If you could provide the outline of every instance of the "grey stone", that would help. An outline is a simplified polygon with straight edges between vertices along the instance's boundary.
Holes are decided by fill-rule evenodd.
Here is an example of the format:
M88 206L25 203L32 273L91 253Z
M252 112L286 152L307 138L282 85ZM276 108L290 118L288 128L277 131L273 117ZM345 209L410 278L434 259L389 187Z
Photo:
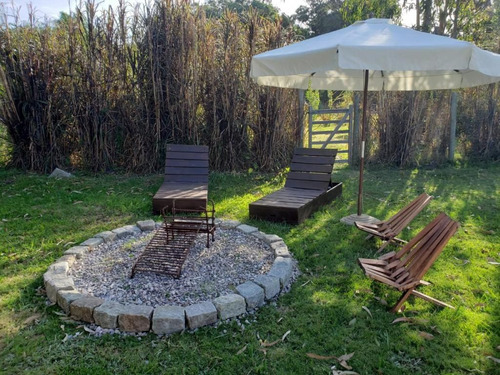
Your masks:
M282 241L282 238L274 234L265 234L263 239L266 243L270 244L274 242L281 241Z
M75 246L68 249L68 250L63 253L66 255L73 255L78 259L80 259L88 252L89 248L88 246Z
M63 274L57 274L50 270L48 270L48 271L44 273L43 277L45 289L47 287L47 283L51 280L56 279L66 279L67 277L67 275Z
M49 266L48 271L49 271L55 274L61 274L66 275L69 270L69 266L68 262L64 261L58 261Z
M183 307L177 306L158 306L154 311L152 321L152 330L157 334L169 334L181 331L185 329L185 311Z
M155 224L154 220L145 220L143 221L139 221L136 223L138 228L142 231L151 231L155 229Z
M264 290L258 285L250 281L244 283L237 286L236 288L238 292L245 300L247 305L247 309L251 310L264 304Z
M238 226L237 229L247 234L250 234L254 232L258 231L258 228L244 224L242 224Z
M71 268L76 260L76 256L74 255L63 255L63 256L59 258L56 262L66 262L68 263L68 267Z
M235 220L225 220L220 223L220 227L223 229L233 229L237 227L241 224L239 221Z
M217 322L217 311L213 303L207 301L201 303L190 305L185 308L187 323L190 329L194 329Z
M103 238L97 237L93 237L88 239L79 245L83 246L87 246L89 249L90 250L94 250L98 246L104 242Z
M292 258L277 257L274 262L273 265L267 275L272 276L279 278L282 287L288 284L292 274L293 268Z
M260 231L255 231L251 233L251 235L263 241L264 241L264 238L266 234Z
M49 177L58 178L69 178L74 176L70 173L65 171L58 168L55 168L51 174L50 173Z
M270 246L274 251L276 257L286 257L284 258L290 257L290 254L287 245L283 242L285 241L277 241L279 242L274 242L270 244Z
M47 296L51 302L57 302L57 292L60 290L74 290L74 282L72 278L66 277L63 278L56 277L52 278L49 278L46 283L45 286Z
M154 309L150 306L142 305L125 305L123 309L125 310L119 315L118 320L119 328L124 331L129 332L145 332L150 330L151 324L151 317Z
M70 312L73 319L82 321L90 323L94 323L94 319L93 314L95 308L99 306L105 302L104 300L93 296L82 296L84 297L74 300L70 305Z
M118 327L118 318L121 313L124 312L124 305L114 301L105 301L104 303L94 309L93 316L95 323L103 328L113 329Z
M253 281L264 289L265 297L266 300L270 300L279 294L280 290L280 280L279 278L267 275L257 275Z
M117 234L111 231L105 231L95 235L94 237L98 238L102 238L105 243L109 243L114 241L117 237Z
M58 290L57 295L57 303L68 315L70 312L70 304L74 301L83 297L83 295L76 290Z
M126 226L114 229L111 231L117 234L118 238L122 238L128 236L134 235L135 233L132 229L130 225L128 226ZM135 228L139 229L136 227L135 227Z
M136 234L140 234L142 232L140 228L135 225L127 225L123 227L121 227L128 231L134 235Z
M246 311L246 306L245 299L241 295L235 294L230 294L228 295L221 296L213 300L213 303L217 309L218 315L221 320L225 320L234 317L244 314Z

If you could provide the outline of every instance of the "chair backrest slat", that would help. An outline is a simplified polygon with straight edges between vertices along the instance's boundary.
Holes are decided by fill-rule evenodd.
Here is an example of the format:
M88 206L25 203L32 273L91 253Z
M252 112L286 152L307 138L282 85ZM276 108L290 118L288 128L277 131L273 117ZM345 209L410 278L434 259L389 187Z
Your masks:
M429 203L432 198L433 197L425 193L423 193L416 198L396 214L386 221L386 222L396 233L400 233L418 214Z
M171 144L167 146L165 169L165 182L189 182L208 183L208 168L209 158L208 153L209 151L208 146L192 145L177 145Z
M298 148L295 151L285 185L285 187L294 188L318 190L325 190L329 187L331 179L331 175L337 151L336 149L324 149Z

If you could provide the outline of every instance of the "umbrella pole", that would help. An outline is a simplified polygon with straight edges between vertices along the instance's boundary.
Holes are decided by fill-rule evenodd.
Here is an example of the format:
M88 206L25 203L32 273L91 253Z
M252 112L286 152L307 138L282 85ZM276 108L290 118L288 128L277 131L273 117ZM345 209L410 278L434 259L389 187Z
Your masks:
M362 215L363 196L363 183L364 161L365 144L366 136L366 115L368 83L368 75L369 71L365 69L364 74L364 81L363 104L362 120L361 135L361 142L360 165L359 185L358 198L358 206L357 215L360 216Z

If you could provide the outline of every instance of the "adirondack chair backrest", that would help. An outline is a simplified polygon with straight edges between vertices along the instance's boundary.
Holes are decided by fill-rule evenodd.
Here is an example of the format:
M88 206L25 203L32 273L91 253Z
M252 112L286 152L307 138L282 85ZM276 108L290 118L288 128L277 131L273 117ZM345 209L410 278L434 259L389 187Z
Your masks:
M337 151L336 149L323 149L301 148L296 148L294 154L285 185L285 187L305 189L316 190L327 190L331 181L331 175Z
M429 194L423 193L415 199L402 209L396 214L386 221L387 225L397 234L401 232L418 214L429 203L432 198Z
M165 182L189 182L208 183L208 166L209 158L208 153L209 151L208 146L196 145L183 145L169 144L167 147L165 173Z
M392 258L390 262L395 264L393 276L397 276L396 282L404 288L410 288L418 283L440 254L449 240L455 233L459 227L458 223L454 221L445 214L441 213L398 252ZM392 268L389 264L388 268Z

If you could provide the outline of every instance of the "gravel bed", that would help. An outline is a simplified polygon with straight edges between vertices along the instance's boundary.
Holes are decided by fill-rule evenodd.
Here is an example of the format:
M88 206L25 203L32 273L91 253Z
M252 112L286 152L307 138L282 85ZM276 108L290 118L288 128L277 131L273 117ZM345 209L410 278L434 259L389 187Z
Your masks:
M209 250L205 247L206 234L199 235L184 264L180 278L176 279L170 276L143 272L137 272L133 279L129 278L133 264L154 234L154 232L144 233L118 240L108 244L103 244L73 265L69 276L73 277L77 289L81 292L125 304L140 304L156 307L162 305L177 305L184 306L212 299L225 294L234 293L234 287L248 280L252 280L256 275L266 273L270 268L274 260L273 251L267 244L253 236L234 229L226 229L218 228L215 234L215 242L211 242Z

